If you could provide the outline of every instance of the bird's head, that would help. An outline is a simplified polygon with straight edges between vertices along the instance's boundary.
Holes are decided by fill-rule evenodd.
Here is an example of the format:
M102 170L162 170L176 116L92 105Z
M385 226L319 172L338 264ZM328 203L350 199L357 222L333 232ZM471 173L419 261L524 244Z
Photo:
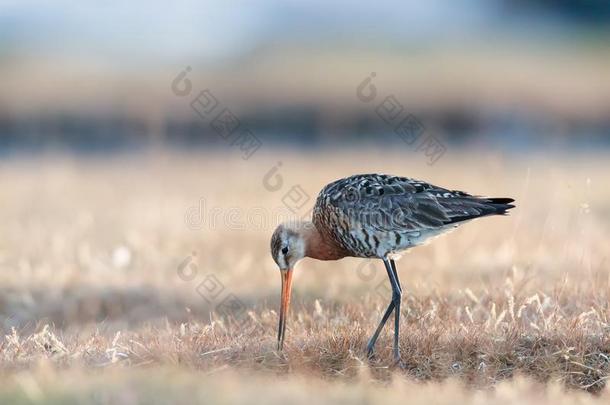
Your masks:
M271 239L271 255L281 271L291 271L299 260L305 257L306 247L306 225L303 223L283 223L276 228Z
M282 284L280 314L278 336L278 350L282 350L286 326L286 316L290 302L292 274L294 268L298 261L306 256L308 236L308 227L312 226L311 223L300 222L296 223L288 223L280 224L275 230L271 239L271 255L278 266L281 274Z

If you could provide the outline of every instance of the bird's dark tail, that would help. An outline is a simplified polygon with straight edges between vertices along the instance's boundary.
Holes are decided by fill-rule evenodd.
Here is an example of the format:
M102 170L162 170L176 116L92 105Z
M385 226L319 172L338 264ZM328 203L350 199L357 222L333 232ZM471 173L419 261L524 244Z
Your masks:
M453 209L458 212L464 211L464 214L452 215L447 224L452 224L486 216L495 215L506 215L507 211L515 207L513 198L490 198L469 196L457 202L457 200Z
M511 198L487 198L486 201L496 212L490 212L490 214L506 215L507 211L515 207L513 203L515 200Z

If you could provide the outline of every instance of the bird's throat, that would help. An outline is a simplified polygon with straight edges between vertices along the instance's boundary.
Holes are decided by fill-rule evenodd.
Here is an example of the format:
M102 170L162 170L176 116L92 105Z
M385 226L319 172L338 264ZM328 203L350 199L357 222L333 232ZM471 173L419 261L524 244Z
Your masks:
M316 228L316 227L312 225L307 227L306 228L304 238L306 242L306 256L312 258L319 260L337 260L347 256L344 251L336 246L333 242L328 239L323 237Z

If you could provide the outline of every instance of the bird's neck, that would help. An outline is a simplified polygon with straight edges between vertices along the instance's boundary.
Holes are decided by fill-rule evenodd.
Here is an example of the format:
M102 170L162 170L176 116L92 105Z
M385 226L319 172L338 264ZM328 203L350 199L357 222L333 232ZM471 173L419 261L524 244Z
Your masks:
M305 229L305 233L304 238L306 242L306 247L305 256L320 260L337 260L346 256L342 249L338 248L334 243L323 236L316 228L313 224L309 224Z

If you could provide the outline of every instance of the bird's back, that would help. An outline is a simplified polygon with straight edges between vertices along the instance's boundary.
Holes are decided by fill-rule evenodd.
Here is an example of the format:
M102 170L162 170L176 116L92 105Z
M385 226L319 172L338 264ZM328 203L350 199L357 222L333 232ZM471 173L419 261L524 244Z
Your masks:
M514 206L511 198L484 198L471 195L461 191L449 190L419 180L403 177L380 174L360 174L335 181L324 187L319 194L313 212L313 222L319 232L338 246L356 257L384 257L424 242L428 239L455 227L461 222L487 215L501 215Z

